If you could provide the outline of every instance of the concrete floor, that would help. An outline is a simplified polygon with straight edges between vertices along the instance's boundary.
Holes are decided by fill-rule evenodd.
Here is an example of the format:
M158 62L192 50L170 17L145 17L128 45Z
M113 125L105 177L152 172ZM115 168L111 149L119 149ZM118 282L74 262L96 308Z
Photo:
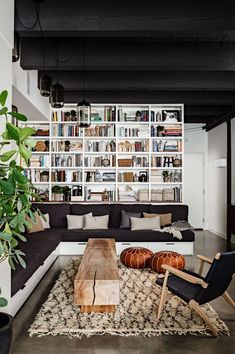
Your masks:
M230 330L230 336L223 336L216 338L211 338L200 336L171 336L164 335L157 337L146 338L141 336L133 337L123 337L106 335L104 336L94 336L88 339L84 337L80 340L75 338L71 339L65 336L51 336L39 338L36 337L30 338L27 331L34 319L38 311L42 304L46 299L60 271L69 260L68 257L59 257L39 284L15 318L14 323L14 338L12 354L39 354L43 353L58 354L142 354L151 354L155 353L162 354L169 353L180 354L185 353L187 354L196 353L200 354L205 353L218 353L231 354L235 352L235 314L225 302L222 298L212 302L212 304L221 317L226 323ZM197 232L195 247L195 254L203 254L209 257L213 257L217 252L226 251L226 242L220 238L215 236L208 232ZM195 256L187 258L186 262L188 266L197 270L199 263ZM229 289L230 296L235 297L235 282L234 280Z

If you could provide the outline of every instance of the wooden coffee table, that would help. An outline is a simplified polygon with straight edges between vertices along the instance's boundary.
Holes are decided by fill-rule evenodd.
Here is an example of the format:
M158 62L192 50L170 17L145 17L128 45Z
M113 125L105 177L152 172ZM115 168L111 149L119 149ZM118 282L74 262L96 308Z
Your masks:
M119 297L120 285L119 276L116 253L115 241L114 239L96 238L89 239L80 265L74 281L74 289L75 303L81 306L80 311L89 313L92 312L115 312L115 306L119 304Z

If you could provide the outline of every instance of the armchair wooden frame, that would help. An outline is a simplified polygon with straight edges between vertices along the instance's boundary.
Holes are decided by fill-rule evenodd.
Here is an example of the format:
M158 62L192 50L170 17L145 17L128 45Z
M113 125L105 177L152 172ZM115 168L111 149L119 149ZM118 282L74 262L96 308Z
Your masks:
M167 283L169 275L173 274L190 283L199 285L205 289L208 287L208 284L202 279L184 272L174 268L168 265L161 265L165 269L165 273L159 305L157 311L157 320L159 320L161 316L164 305L166 300L167 288ZM205 313L201 307L199 303L194 300L190 300L188 304L190 308L192 308L204 321L208 327L215 336L218 336L218 332L216 328L212 323ZM200 260L199 275L202 275L202 273L205 263L212 264L213 260L208 258L201 255L196 255ZM235 312L235 303L233 299L229 295L226 290L222 295L224 299L232 308ZM220 253L216 253L215 259L220 259ZM181 299L184 303L186 302Z

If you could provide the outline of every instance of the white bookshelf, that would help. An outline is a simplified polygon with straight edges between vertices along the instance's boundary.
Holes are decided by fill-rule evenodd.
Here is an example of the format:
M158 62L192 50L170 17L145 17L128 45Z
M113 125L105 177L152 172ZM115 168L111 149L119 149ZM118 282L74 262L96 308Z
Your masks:
M74 136L77 125L76 121L60 121L61 117L65 112L76 111L76 104L66 104L62 109L58 110L51 109L49 121L29 121L23 124L42 129L47 126L49 130L49 136L36 136L35 141L49 141L49 151L33 151L33 158L47 158L46 166L29 167L27 171L37 171L37 177L44 171L49 171L48 183L40 180L31 180L34 184L48 190L50 200L53 200L52 187L56 185L73 187L82 185L83 201L91 201L84 198L85 190L100 193L105 189L112 191L113 201L134 202L172 203L177 204L183 201L184 139L184 108L182 104L141 105L129 104L118 105L114 104L98 104L92 105L92 111L101 117L102 121L92 121L91 126L88 130L79 128L78 136ZM166 189L174 191L176 200L166 200L158 201L153 198L153 192ZM63 151L54 147L63 145L68 140L72 144L81 144L82 148L70 151ZM173 111L179 114L178 121L171 122L163 120L163 111ZM115 181L96 181L94 174L97 170L108 179L107 173L115 174ZM144 144L148 151L120 151L120 147L128 145L133 149L135 144ZM110 146L111 141L115 146L115 151L93 151L91 147L97 146L103 142L103 146ZM113 162L113 166L94 166L85 164L96 163L106 157ZM139 175L141 171L147 173L149 179L144 182L130 180L132 176ZM106 121L105 111L110 107L116 112L114 121ZM162 126L169 136L154 136L158 126ZM132 166L119 166L118 159L127 159L132 160ZM55 181L53 175L64 172L66 180L61 181ZM172 149L168 151L153 151L154 146L159 150L160 140L163 146ZM68 166L68 158L72 158L82 165L76 166ZM172 161L176 158L181 159L181 167L173 166ZM170 180L164 181L162 175L163 171L168 171ZM79 173L79 181L71 180L71 173ZM139 200L140 189L145 191L146 200ZM127 119L144 119L144 114L148 121L123 121ZM171 136L169 132L181 131L181 136ZM126 200L128 193L133 194L136 199ZM161 116L161 121L150 121L156 118L158 111ZM94 136L98 131L111 136ZM62 133L62 126L66 135L60 136L54 132ZM87 181L87 173L91 174L92 180ZM134 160L143 164L143 166L135 165ZM56 112L58 121L53 121ZM174 152L172 147L180 149ZM162 163L170 161L168 166ZM142 111L142 116L135 116ZM58 164L55 166L55 158ZM122 137L120 134L128 135ZM124 197L119 199L119 195ZM132 136L134 134L139 136Z

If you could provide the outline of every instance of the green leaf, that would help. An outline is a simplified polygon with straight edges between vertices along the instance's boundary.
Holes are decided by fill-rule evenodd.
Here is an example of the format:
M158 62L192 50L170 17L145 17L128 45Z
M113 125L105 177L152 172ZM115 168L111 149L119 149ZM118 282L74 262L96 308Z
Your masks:
M27 117L25 115L15 112L8 112L8 114L14 117L18 120L23 121L27 121Z
M26 145L31 148L34 148L36 144L36 140L32 139L33 138L29 138L24 140L25 145Z
M5 241L9 241L10 242L12 238L12 235L9 233L4 232L0 232L0 239L3 239Z
M1 157L1 161L5 162L7 161L14 156L14 154L18 151L16 150L10 150L12 151L8 151L2 154Z
M12 185L6 181L2 180L0 180L0 187L3 193L7 194L8 195L12 194L14 193L14 189Z
M4 307L7 306L8 302L5 298L1 297L0 298L0 307Z
M19 145L19 152L21 156L25 161L28 165L28 162L32 154L30 150L28 150L21 142Z
M4 107L0 109L0 115L6 114L8 110L7 107Z
M13 229L13 234L18 237L21 241L26 242L27 241L26 237L19 233L18 233L14 230Z
M20 265L24 268L26 268L26 264L24 260L19 253L16 252L16 256L18 260Z
M6 100L8 96L8 92L5 90L3 90L0 95L0 104L3 106L5 106Z
M25 177L20 171L16 170L14 170L13 173L13 175L17 183L18 182L19 184L23 184L27 183L27 179Z
M15 266L12 260L12 257L8 257L8 262L11 268L11 269L15 270Z
M21 200L23 205L26 206L27 206L29 202L28 197L29 196L25 194L21 194L20 197Z
M24 127L26 128L21 129L20 134L20 140L24 140L36 133L36 132L33 128L29 127Z
M9 123L7 123L6 126L9 137L14 140L17 141L19 140L19 135L18 130L13 124Z
M14 238L12 238L11 243L11 247L12 249L18 246L18 241Z

